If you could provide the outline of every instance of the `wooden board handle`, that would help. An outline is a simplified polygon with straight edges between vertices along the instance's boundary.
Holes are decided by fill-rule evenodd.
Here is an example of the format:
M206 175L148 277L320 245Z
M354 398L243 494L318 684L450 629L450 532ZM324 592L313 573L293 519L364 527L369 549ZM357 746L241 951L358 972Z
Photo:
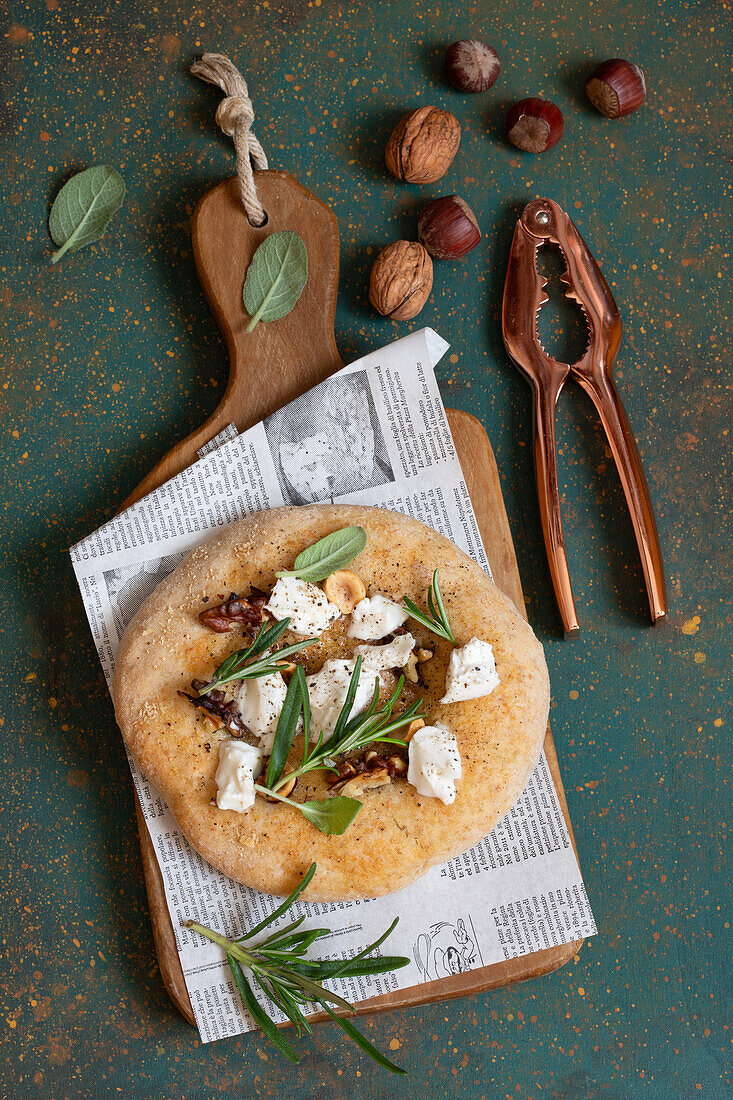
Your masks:
M243 432L344 366L335 344L334 327L339 271L339 232L335 214L288 173L277 171L255 172L255 182L268 219L265 227L251 227L242 206L236 179L227 180L205 194L196 206L192 222L192 242L197 271L207 299L226 342L230 360L229 380L223 399L213 414L194 432L173 448L150 472L122 507L130 505L196 460L196 451L232 420ZM268 234L283 230L295 230L305 242L309 267L307 285L290 315L272 323L259 322L251 333L244 331L250 319L243 305L242 293L246 271L256 250Z

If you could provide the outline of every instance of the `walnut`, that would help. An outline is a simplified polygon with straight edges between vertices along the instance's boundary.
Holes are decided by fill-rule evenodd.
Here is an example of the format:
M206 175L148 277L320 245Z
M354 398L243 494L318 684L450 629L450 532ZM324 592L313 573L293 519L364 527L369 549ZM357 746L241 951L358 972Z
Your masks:
M389 245L379 253L372 267L369 291L369 301L376 310L384 316L397 320L411 319L419 313L430 295L433 279L433 267L431 258L425 248L417 242L398 241Z
M233 700L227 701L224 691L218 689L214 689L203 695L193 695L179 690L178 695L187 700L195 707L203 709L207 717L215 728L220 728L222 724L235 736L240 737L248 731L247 727L241 717L236 704ZM192 682L192 687L197 693L206 686L206 681L195 678Z
M218 633L230 632L234 622L241 623L250 627L258 626L262 622L264 605L268 596L258 590L254 590L248 598L238 597L236 593L231 593L228 599L213 607L205 609L199 613L199 619L203 625Z
M425 106L412 111L403 117L393 131L388 141L385 153L386 167L397 180L417 184L431 183L446 175L460 144L461 132L460 124L451 113L432 106Z
M387 768L379 768L358 774L336 785L335 789L341 794L351 797L357 797L367 790L387 785L392 781Z
M362 758L355 758L343 760L338 767L338 771L327 778L328 785L342 793L349 793L346 789L347 785L354 784L349 791L354 791L361 785L361 789L385 785L393 777L400 777L406 774L408 765L406 757L395 752L387 758L374 749L369 749ZM371 782L371 776L378 776L379 782Z

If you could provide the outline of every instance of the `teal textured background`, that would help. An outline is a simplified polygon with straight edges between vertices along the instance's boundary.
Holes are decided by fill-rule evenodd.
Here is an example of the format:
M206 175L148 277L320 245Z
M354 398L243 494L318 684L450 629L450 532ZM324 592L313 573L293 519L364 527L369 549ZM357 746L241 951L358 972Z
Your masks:
M4 212L0 232L3 435L1 732L3 756L0 807L6 850L0 872L3 925L0 1084L6 1097L358 1096L627 1098L716 1100L730 1094L730 879L724 851L730 812L730 593L728 339L730 324L731 21L727 4L671 2L489 2L281 3L12 0L4 19L2 131ZM562 972L486 995L367 1019L365 1033L411 1071L407 1081L390 1079L324 1024L293 1070L255 1035L203 1047L167 1000L156 965L143 886L127 766L65 549L110 515L156 460L215 408L225 385L227 358L194 273L188 223L198 196L233 171L232 146L213 124L219 94L186 75L189 62L205 48L228 52L249 80L258 133L274 167L288 169L336 211L343 242L337 341L346 361L427 323L453 345L438 371L445 402L480 417L495 447L531 620L545 643L554 687L552 722L584 873L600 932ZM651 630L630 525L601 431L585 400L570 388L559 405L559 440L564 518L581 625L580 639L562 641L542 549L531 468L529 391L503 352L498 316L512 225L525 200L547 194L570 210L614 290L624 324L618 379L648 472L666 560L671 611L667 625ZM415 236L415 212L426 197L460 192L478 215L486 240L460 265L437 264L434 293L416 322L399 325L377 318L365 301L373 250L400 236ZM47 220L51 198L73 170L106 161L123 172L129 195L103 241L51 267ZM382 170L384 142L400 113L423 102L449 107L463 124L463 143L447 178L423 189L397 185ZM583 101L582 83L595 62L609 56L629 56L645 69L650 94L643 110L624 122L605 121ZM544 157L521 154L502 140L502 118L510 101L534 93L554 99L566 115L566 137ZM498 84L483 96L461 96L442 83L439 61L448 42L471 33L494 43L504 66ZM556 349L571 338L563 309L542 312L543 332Z

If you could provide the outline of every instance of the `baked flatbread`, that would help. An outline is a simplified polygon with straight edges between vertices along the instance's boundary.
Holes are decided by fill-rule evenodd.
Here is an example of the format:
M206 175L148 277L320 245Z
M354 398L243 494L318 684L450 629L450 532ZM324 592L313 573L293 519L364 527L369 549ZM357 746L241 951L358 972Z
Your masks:
M322 901L374 897L402 889L436 864L467 850L495 826L521 793L539 757L549 714L549 682L542 647L525 620L476 563L436 531L397 512L354 506L313 505L264 511L230 525L222 534L194 550L143 604L123 636L115 670L114 699L117 719L132 756L145 775L160 790L187 839L204 858L231 878L264 892L281 895L291 892L313 860L319 867L305 898ZM451 646L411 621L408 628L435 654L422 668L425 721L445 724L456 736L464 770L453 805L421 795L403 779L364 793L362 809L343 835L324 835L293 809L258 798L248 813L222 810L215 805L218 746L229 732L214 729L204 713L177 694L190 689L191 679L210 677L216 666L243 643L239 626L227 634L214 634L197 619L206 599L216 601L232 592L246 595L251 586L268 591L275 585L275 571L289 568L300 551L334 530L358 523L368 531L368 545L349 567L362 577L369 593L380 592L398 599L408 595L422 608L436 566L449 619L459 646L476 636L493 644L500 683L489 696L442 705ZM351 656L356 643L338 623L315 645L298 654L308 672L318 670L327 658ZM313 772L300 779L293 797L300 801L329 796L324 772ZM293 752L303 747L299 736Z

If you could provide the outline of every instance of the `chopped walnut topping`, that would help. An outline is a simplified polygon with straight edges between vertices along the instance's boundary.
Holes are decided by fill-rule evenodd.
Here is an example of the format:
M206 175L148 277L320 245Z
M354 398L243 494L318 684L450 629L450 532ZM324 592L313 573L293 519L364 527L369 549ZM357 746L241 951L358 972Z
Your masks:
M383 785L393 777L403 776L407 770L407 760L395 751L387 758L374 749L369 749L361 759L348 759L341 762L337 773L329 775L327 781L330 786L338 789L340 793L344 793L345 785L356 779L361 780L368 776L385 774L387 778L381 779L379 783L367 783L364 788Z
M235 593L231 593L228 599L213 607L205 609L199 613L199 619L203 625L218 633L230 632L233 623L241 623L250 627L258 626L263 620L263 609L268 596L264 593L254 588L249 597L239 597Z
M194 706L204 710L216 729L223 725L235 736L240 736L248 731L246 726L239 713L236 704L233 700L227 701L224 692L218 689L213 689L205 695L192 695L182 691L178 692L179 696L188 700ZM192 687L197 692L206 685L206 681L197 679L192 681Z
M392 780L387 768L378 768L373 770L369 770L342 781L335 786L339 793L351 797L357 797L367 790L377 788L389 784Z

